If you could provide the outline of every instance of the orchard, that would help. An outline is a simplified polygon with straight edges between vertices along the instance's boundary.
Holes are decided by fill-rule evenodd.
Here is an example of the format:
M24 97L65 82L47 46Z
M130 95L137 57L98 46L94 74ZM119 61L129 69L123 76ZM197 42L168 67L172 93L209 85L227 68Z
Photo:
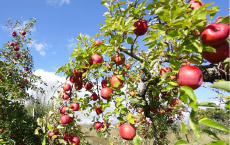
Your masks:
M109 10L104 13L105 23L100 25L98 32L92 38L83 34L78 35L76 45L67 63L59 67L56 74L61 74L66 78L66 82L58 84L59 89L53 92L54 95L50 98L53 103L49 112L45 112L42 117L36 119L25 114L24 107L25 102L34 98L28 94L28 88L43 92L43 88L38 88L34 83L42 80L33 74L33 60L28 48L23 46L31 41L28 37L36 20L29 22L23 26L18 21L14 26L10 21L8 25L12 31L12 41L5 44L1 50L1 58L0 89L1 95L0 118L0 143L5 144L69 144L81 145L89 144L80 124L82 114L86 117L93 115L90 126L90 130L94 130L98 136L109 140L110 144L132 144L137 145L144 144L148 141L155 145L171 144L167 135L171 132L177 136L176 145L185 144L196 144L203 139L201 135L205 134L213 139L208 145L224 145L228 143L221 139L217 133L229 134L229 127L219 122L211 115L201 115L200 108L205 107L219 108L214 102L199 102L194 92L198 88L207 86L220 93L220 101L224 106L226 113L230 110L230 97L224 97L224 92L230 93L229 72L230 53L229 48L229 16L219 16L217 21L212 19L219 10L212 2L204 3L200 0L159 0L147 1L135 0L131 1L119 0L101 0L101 4ZM23 130L25 121L29 127L27 132ZM189 138L188 133L193 133L194 138ZM119 136L111 133L115 130ZM12 108L18 112L11 112ZM119 123L113 125L114 121Z

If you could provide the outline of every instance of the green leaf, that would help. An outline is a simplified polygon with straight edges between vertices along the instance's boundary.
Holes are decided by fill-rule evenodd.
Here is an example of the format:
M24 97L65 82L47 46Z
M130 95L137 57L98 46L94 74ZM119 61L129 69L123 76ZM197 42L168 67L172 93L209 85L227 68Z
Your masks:
M189 98L195 102L197 101L197 99L194 93L193 89L187 86L183 86L180 88L180 92L184 92L185 94L189 96Z
M121 80L124 81L125 80L123 76L121 75L117 75L116 77Z
M190 40L190 41L197 50L197 52L201 53L203 49L203 45L199 42L198 41L198 40L193 41L195 40Z
M228 110L230 110L230 101L227 101L225 104L225 108Z
M163 87L163 91L169 91L173 89L174 87L170 85L167 85L164 89Z
M229 88L230 84L230 81L220 81L218 82L217 82L210 86L210 87L219 89L224 90L230 92L230 86Z
M120 122L125 122L125 120L121 117L117 117L117 120Z
M214 141L210 143L209 143L205 145L230 145L222 140L217 140L219 141Z
M174 144L177 145L187 145L188 143L184 140L179 140Z
M224 60L224 63L230 63L230 58L228 58Z
M203 51L212 52L212 53L216 53L216 49L210 46L204 45L203 46Z
M128 44L133 44L133 38L132 37L128 37L126 40Z
M193 109L192 111L189 118L189 125L194 132L195 135L197 139L200 139L201 135L200 137L200 130L198 126L198 123L194 121L195 119L195 115L196 117L195 112Z
M221 139L215 134L217 133L212 132L212 131L207 129L203 129L202 132L206 133L218 140L219 139Z
M133 139L133 145L140 145L140 142L137 136L137 134Z
M53 129L53 127L49 124L47 124L47 128L52 131Z
M39 133L39 129L41 128L37 128L34 132L35 135L38 135Z
M197 104L199 105L198 106L212 107L217 107L219 106L212 102L201 102Z
M129 111L127 115L126 114L126 118L128 121L131 117L132 115Z
M185 125L182 121L181 126L182 132L185 134L187 134L187 125Z
M221 124L208 118L202 118L198 121L199 123L200 124L210 127L223 131L229 133L229 132L228 128Z
M42 143L42 145L46 145L46 137L44 136ZM46 136L47 136L47 135L46 134Z

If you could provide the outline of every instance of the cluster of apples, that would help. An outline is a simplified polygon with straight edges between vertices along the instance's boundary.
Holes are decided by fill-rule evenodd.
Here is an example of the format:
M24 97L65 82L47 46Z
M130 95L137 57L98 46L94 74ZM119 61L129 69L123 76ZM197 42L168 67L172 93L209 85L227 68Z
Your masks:
M200 36L201 40L204 45L207 45L212 47L215 48L216 52L215 53L211 52L203 51L202 54L203 58L204 58L208 61L213 64L217 63L222 62L228 57L230 57L229 46L229 44L227 40L226 40L229 35L229 25L228 25L224 23L213 23L209 25L202 31L202 32Z

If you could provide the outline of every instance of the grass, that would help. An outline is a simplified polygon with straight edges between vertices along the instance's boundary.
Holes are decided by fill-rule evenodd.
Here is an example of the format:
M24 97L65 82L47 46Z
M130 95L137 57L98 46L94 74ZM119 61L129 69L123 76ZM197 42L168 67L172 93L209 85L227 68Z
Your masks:
M113 141L113 145L132 145L132 141L126 141L120 138L119 133L119 131L117 127L111 129L111 135L113 135L113 137L105 137L107 138L102 137L98 137L95 130L89 131L90 125L82 125L82 129L85 135L85 138L93 145L110 145L109 141ZM206 134L202 133L201 135L201 139L198 141L197 145L202 145L212 142L210 141L214 141L211 137ZM166 137L170 141L169 145L174 145L178 139L177 138L178 136L177 136L172 132L170 130ZM224 142L230 143L230 135L228 134L220 134L220 133L216 135L220 138L220 139L226 141ZM143 140L139 143L142 145L152 145L153 143L153 139L149 140ZM189 141L194 141L195 139L195 137L191 131L189 134L188 132L188 137ZM186 140L186 138L184 134L182 134L178 135L184 140ZM118 139L117 141L115 138L116 136Z

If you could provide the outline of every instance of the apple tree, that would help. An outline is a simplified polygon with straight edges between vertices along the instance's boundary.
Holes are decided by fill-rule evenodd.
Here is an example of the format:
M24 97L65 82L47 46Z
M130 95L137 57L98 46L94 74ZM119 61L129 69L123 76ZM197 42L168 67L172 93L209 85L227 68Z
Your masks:
M229 45L228 41L229 29L229 16L219 17L217 21L209 25L218 10L218 6L212 6L213 2L205 4L199 0L193 0L189 1L181 0L155 0L151 1L129 0L101 0L101 4L109 10L104 13L105 23L100 25L99 31L94 38L90 38L86 35L80 34L77 37L77 43L68 63L58 69L57 73L62 72L67 80L62 89L52 98L56 103L54 110L38 121L41 127L45 128L46 135L43 142L48 140L53 143L77 144L81 143L73 141L74 136L81 140L82 134L80 128L77 124L81 121L80 112L87 117L93 114L91 129L95 129L99 135L112 136L109 132L111 123L114 119L118 121L119 129L119 133L124 142L129 143L132 139L134 144L138 144L140 140L153 139L153 144L170 144L166 137L168 130L170 129L179 136L179 131L181 130L185 139L178 137L177 144L184 144L195 143L201 139L201 133L205 133L214 136L213 144L224 143L215 133L210 130L203 130L198 126L203 125L228 133L229 129L217 122L208 118L196 118L199 106L213 107L215 103L207 102L198 102L193 90L206 85L203 83L214 83L212 87L229 92L229 72L228 68L229 56ZM196 140L190 140L187 135L190 128L196 137ZM226 103L226 109L229 109L229 99L222 99L222 103ZM186 123L183 114L185 112L189 113L188 123ZM181 129L175 124L179 122ZM54 129L58 131L55 135ZM202 96L208 99L208 96Z
M28 93L28 90L38 91L44 93L43 89L35 85L35 82L39 82L43 83L41 79L33 74L33 59L28 48L27 44L31 43L32 39L27 36L30 34L34 24L36 21L35 19L31 19L31 20L24 24L18 21L16 23L12 23L9 19L8 25L4 26L11 31L11 40L4 44L3 48L1 48L0 53L0 105L0 144L39 144L40 140L38 136L34 135L34 131L37 127L36 121L32 116L28 115L24 105L27 100L34 100L34 96Z

